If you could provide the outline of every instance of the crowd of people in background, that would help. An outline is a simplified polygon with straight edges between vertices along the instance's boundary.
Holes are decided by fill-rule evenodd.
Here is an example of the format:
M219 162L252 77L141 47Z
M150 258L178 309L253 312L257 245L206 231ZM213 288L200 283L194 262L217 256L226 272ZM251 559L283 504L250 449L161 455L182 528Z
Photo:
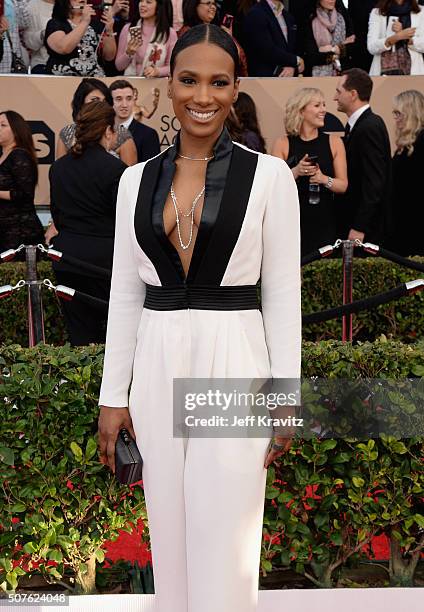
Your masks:
M164 77L169 75L169 59L177 38L190 28L201 23L218 24L233 37L239 51L240 75L257 77L334 76L349 68L358 67L374 75L424 75L424 0L140 0L113 0L109 3L93 0L4 0L4 15L0 15L0 73L25 73L84 76L127 76Z

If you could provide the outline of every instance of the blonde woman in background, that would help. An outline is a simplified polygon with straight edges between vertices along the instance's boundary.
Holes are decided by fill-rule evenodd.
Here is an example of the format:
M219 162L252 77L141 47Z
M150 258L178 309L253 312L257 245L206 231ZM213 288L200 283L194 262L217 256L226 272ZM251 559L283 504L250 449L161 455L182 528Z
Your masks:
M393 113L396 129L396 151L393 157L393 180L392 203L393 218L395 231L392 249L402 255L424 255L424 241L423 237L424 217L424 209L422 205L422 173L424 166L424 95L416 90L409 90L401 93L394 98L393 105Z
M334 243L337 238L336 218L334 202L334 194L341 194L345 192L348 184L345 148L340 137L327 134L322 131L326 113L326 105L323 93L317 88L304 88L299 90L288 100L285 110L285 123L286 135L277 139L272 150L272 154L286 161L291 169L297 184L299 193L301 228L301 251L303 256L323 246ZM315 191L312 198L310 184Z

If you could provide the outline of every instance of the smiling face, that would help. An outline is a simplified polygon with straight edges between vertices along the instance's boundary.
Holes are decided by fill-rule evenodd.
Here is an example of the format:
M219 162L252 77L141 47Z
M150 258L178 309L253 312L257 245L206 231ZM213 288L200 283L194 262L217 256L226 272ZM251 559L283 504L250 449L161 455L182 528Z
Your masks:
M8 120L5 114L0 114L0 145L2 148L11 147L15 146L15 137L11 128Z
M139 13L141 18L145 20L155 17L157 8L157 0L141 0L139 3Z
M116 115L120 121L126 121L133 114L134 110L135 98L134 91L128 87L112 90L113 105Z
M215 17L217 11L217 7L216 3L212 0L200 0L196 8L197 14L202 23L211 23Z
M309 124L315 128L320 128L324 126L324 122L326 113L326 105L324 99L320 96L314 96L310 102L305 106L301 112L302 118L303 116L303 121Z
M234 61L228 53L216 45L203 42L184 49L177 55L173 74L169 81L170 85L170 94L175 114L181 124L182 131L187 135L197 138L219 137L222 131L225 120L229 113L232 105L237 99L239 84L235 79L234 70Z

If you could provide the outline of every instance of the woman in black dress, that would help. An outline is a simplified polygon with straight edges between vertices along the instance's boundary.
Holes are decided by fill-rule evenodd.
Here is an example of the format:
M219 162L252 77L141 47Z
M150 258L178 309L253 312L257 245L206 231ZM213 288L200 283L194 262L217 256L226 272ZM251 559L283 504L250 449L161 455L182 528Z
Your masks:
M45 73L60 76L105 76L105 72L98 59L99 55L106 61L114 60L117 49L113 30L114 20L111 10L106 9L99 20L95 18L96 14L93 6L85 0L80 0L76 3L69 0L55 0L52 17L47 23L44 40L49 56Z
M56 161L50 169L51 211L54 223L59 233L53 240L53 247L70 256L105 269L111 270L112 266L116 198L119 180L126 166L122 161L108 153L116 137L114 128L115 114L112 107L106 102L90 102L84 106L77 118L76 141L70 152ZM71 301L62 303L71 345L85 345L91 342L104 342L107 313L89 305ZM104 300L108 300L111 281L88 270L62 261L53 264L58 283L62 284Z
M34 205L34 195L38 177L37 159L30 128L21 115L13 111L6 111L0 114L0 145L1 149L0 162L0 252L17 247L21 244L35 244L44 242L43 227L36 213Z
M272 154L285 160L291 168L298 186L300 205L301 227L301 253L305 255L323 246L334 243L337 238L336 219L334 205L334 194L345 193L348 184L345 147L340 137L327 134L321 131L324 125L326 110L324 96L319 89L305 88L296 92L287 102L285 113L285 124L287 136L280 137L274 145ZM318 186L315 193L311 193L311 184Z
M424 95L416 90L407 90L395 97L393 107L393 114L396 125L396 151L393 157L393 184L392 199L393 223L394 231L392 249L402 255L424 255L424 240L423 236L424 218L424 210L422 204L422 185L421 176L424 166Z

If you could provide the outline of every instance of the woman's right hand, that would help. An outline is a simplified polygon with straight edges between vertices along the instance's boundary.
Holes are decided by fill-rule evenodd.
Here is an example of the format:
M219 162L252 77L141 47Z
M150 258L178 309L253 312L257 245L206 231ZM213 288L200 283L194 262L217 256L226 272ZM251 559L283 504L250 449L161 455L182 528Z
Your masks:
M392 24L392 31L396 33L400 32L403 28L402 24L399 20L395 20Z
M416 28L410 27L412 28L407 28L403 29L395 34L394 37L397 41L404 40L408 40L414 37L416 30Z
M316 171L316 165L308 161L308 154L306 154L295 167L292 168L292 172L296 181L299 177L306 176L312 176Z
M96 14L91 4L85 4L83 10L82 8L81 17L81 21L87 25L87 27L90 23L91 19Z
M116 408L104 406L100 406L100 412L98 421L99 447L100 462L109 466L113 473L115 473L115 448L116 442L120 429L126 428L134 439L136 438L128 408Z
M141 45L141 41L137 38L131 38L128 43L126 51L127 56L133 56Z
M58 232L53 222L51 222L48 226L46 231L44 235L46 245L50 246L51 239L58 235Z

